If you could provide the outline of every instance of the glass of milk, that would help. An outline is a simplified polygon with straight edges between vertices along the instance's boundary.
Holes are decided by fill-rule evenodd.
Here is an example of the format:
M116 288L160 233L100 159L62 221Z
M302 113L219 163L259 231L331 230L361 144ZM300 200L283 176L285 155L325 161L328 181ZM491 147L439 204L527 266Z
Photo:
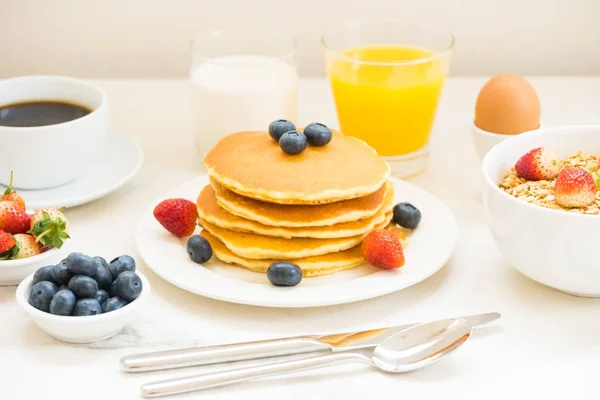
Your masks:
M231 29L206 32L195 39L192 46L192 62L190 70L190 77L192 84L192 93L193 135L198 154L202 158L220 139L229 134L241 131L260 130L267 130L271 121L278 119L286 119L296 123L297 115L297 90L298 78L295 62L295 41L283 32L270 29Z

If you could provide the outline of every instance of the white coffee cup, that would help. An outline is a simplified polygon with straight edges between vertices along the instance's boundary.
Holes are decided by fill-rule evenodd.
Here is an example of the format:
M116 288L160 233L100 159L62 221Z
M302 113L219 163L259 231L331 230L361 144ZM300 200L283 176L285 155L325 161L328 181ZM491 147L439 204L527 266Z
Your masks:
M101 88L82 80L59 76L25 76L0 80L0 107L8 104L44 100L64 101L84 106L92 110L89 114L74 120L57 124L33 127L18 127L0 126L0 183L8 185L11 171L14 171L14 186L19 189L43 189L61 186L78 178L103 149L106 140L108 120L108 111L107 96Z

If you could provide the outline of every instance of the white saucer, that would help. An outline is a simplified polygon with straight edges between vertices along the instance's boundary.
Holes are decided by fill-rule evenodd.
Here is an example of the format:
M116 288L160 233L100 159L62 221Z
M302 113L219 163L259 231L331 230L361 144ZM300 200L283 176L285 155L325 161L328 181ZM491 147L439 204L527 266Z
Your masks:
M206 264L199 265L191 261L185 249L186 240L177 238L162 228L153 216L153 207L164 199L179 197L195 200L200 191L209 181L207 176L202 176L168 192L151 204L144 213L138 226L135 239L139 254L148 266L165 280L187 291L215 299L242 304L273 307L318 307L353 302L376 297L400 290L421 282L441 269L451 257L457 239L458 229L456 220L450 210L439 200L431 194L418 187L397 179L390 179L395 187L395 202L408 201L420 209L423 216L420 225L408 238L409 244L405 251L406 265L396 270L380 270L366 265L320 277L306 278L296 287L275 287L270 284L265 274L257 273L225 264L214 257Z
M72 207L90 202L117 190L135 176L143 162L143 152L139 145L132 139L124 135L111 132L108 136L106 146L103 152L97 155L97 157L85 172L76 180L59 187L40 190L17 190L25 200L28 210L33 210L43 207ZM0 184L0 188L5 187Z

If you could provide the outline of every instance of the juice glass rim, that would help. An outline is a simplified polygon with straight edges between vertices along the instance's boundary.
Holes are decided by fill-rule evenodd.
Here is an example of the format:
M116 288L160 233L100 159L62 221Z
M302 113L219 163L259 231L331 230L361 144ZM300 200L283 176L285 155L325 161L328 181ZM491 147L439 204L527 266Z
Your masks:
M293 37L282 30L273 28L224 28L220 29L213 29L204 31L196 36L191 42L190 49L192 57L199 57L206 62L225 65L229 65L229 62L220 61L215 59L223 56L211 56L207 55L201 50L197 48L200 41L213 37L213 38L230 33L251 33L259 33L270 34L284 38L289 41L289 50L277 56L265 56L269 58L269 63L287 59L295 55L297 48L297 42ZM257 64L264 65L265 63L244 62L242 65L255 65Z
M324 31L321 37L321 43L325 50L331 51L335 53L335 57L344 60L357 64L387 66L393 66L412 65L426 63L442 57L453 50L455 43L455 37L450 32L435 28L428 25L403 21L362 21L351 21L337 25L331 26ZM367 61L355 59L344 55L342 52L349 49L335 48L329 45L326 37L333 31L348 28L369 25L393 25L418 28L428 30L432 33L444 36L449 40L449 44L439 51L435 51L433 55L412 60L400 61ZM396 44L394 43L371 43L374 44ZM401 44L399 41L397 44Z

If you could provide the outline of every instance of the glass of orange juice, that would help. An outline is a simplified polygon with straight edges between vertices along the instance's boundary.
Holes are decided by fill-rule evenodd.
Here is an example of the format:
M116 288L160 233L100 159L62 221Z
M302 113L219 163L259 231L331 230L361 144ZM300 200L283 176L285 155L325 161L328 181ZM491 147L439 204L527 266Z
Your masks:
M327 71L332 89L342 133L362 139L371 146L390 163L394 175L398 177L409 177L423 172L427 168L429 154L428 146L440 96L448 72L454 39L451 34L415 24L398 22L353 22L330 28L323 34L322 43L325 49Z

